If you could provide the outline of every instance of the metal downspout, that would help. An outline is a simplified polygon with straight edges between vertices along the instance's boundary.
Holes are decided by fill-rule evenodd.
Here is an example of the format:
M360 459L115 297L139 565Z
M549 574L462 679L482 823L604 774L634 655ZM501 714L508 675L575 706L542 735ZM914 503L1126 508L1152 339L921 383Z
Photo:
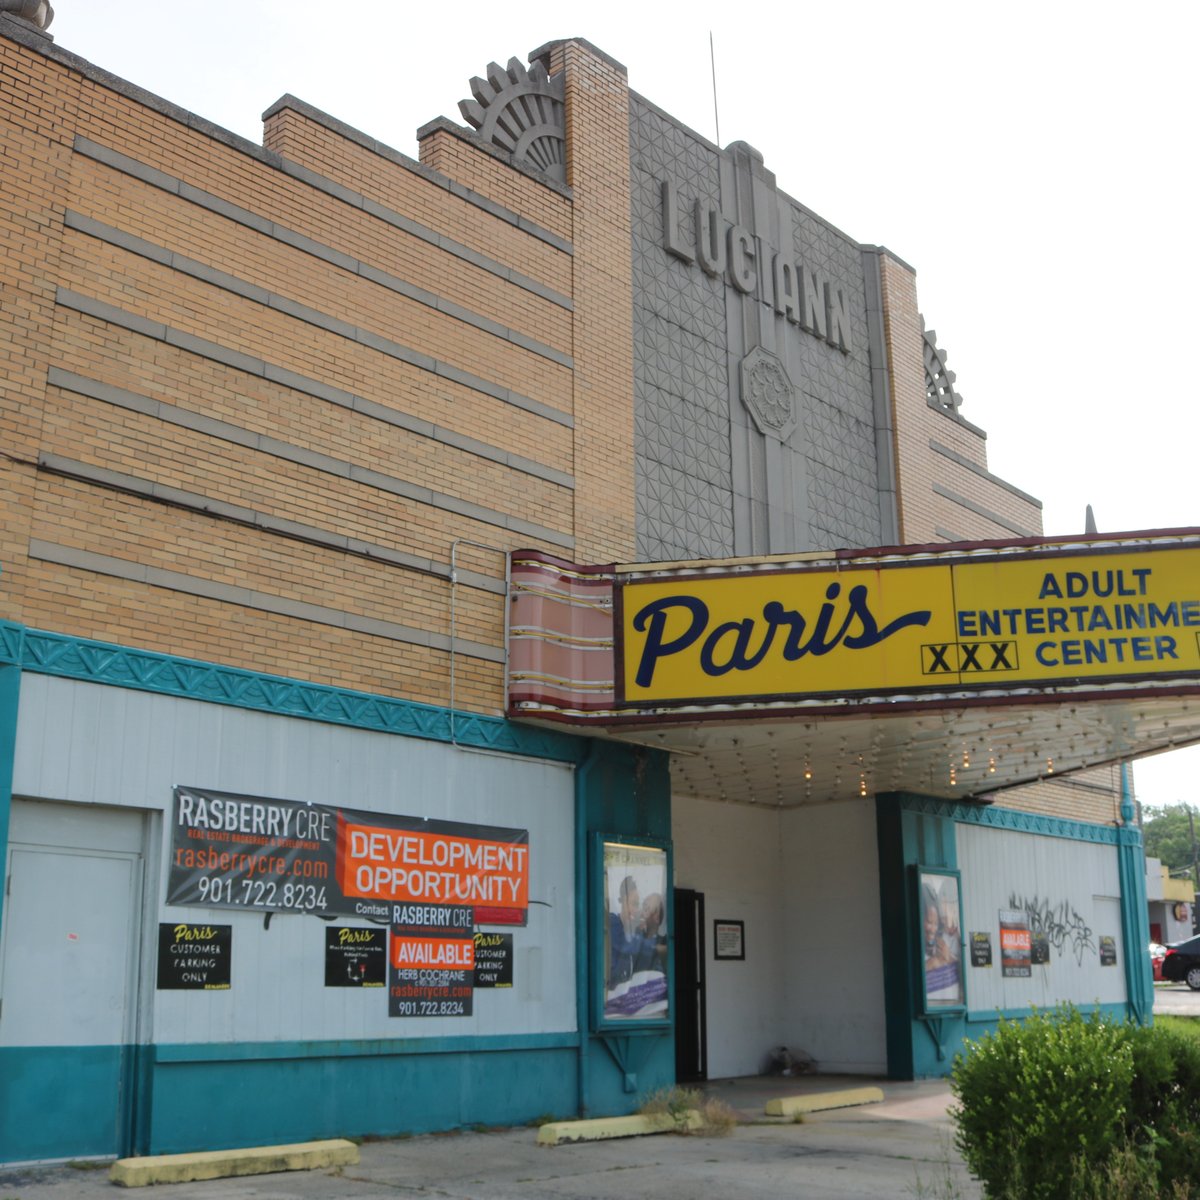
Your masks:
M575 769L575 855L576 903L575 910L577 1027L579 1039L577 1074L578 1092L578 1118L587 1117L589 1109L589 1057L590 1053L588 975L589 956L588 925L587 786L591 772L597 761L597 741L591 740L585 756Z

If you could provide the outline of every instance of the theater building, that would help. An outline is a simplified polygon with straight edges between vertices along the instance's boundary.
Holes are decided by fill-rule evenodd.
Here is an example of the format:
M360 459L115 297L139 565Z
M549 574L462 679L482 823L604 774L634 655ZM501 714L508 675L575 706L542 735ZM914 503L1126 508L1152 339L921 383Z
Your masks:
M908 1078L944 1074L965 1037L1059 999L1145 1020L1150 1013L1144 868L1123 762L1198 737L1200 531L1043 538L1038 501L995 475L918 308L913 269L888 249L856 241L791 197L748 143L719 148L631 89L623 66L582 39L552 43L464 84L463 121L432 120L413 159L289 95L267 109L259 146L83 62L43 31L33 19L0 13L2 160L0 562L0 1162L178 1151L631 1111L642 1094L675 1080L756 1074L779 1045L829 1071Z

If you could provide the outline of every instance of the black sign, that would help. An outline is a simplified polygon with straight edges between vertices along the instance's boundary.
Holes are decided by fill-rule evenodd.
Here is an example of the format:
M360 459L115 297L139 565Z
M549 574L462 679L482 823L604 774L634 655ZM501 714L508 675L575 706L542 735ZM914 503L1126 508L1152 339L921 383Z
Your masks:
M446 1017L469 1016L473 1010L472 972L464 970L452 970L397 968L393 966L389 972L389 1017Z
M488 933L479 932L474 935L474 987L479 988L510 988L513 984L513 947L514 939L512 934Z
M225 990L231 987L231 955L232 925L163 924L159 925L157 988L163 990Z
M990 932L970 932L969 937L970 959L972 967L991 967L993 962L992 955L992 945Z
M1117 962L1116 942L1113 936L1104 935L1099 937L1099 954L1101 966L1115 966Z
M325 987L385 987L387 978L387 961L386 957L387 931L381 928L370 929L343 927L335 927L326 929Z
M1031 965L1041 965L1048 964L1050 960L1050 943L1047 933L1033 932L1031 936Z

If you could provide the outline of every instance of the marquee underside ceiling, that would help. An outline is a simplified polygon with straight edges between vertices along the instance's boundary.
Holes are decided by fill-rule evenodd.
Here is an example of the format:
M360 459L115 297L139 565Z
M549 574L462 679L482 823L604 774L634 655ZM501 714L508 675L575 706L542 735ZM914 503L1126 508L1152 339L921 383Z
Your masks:
M1162 684L1109 699L1091 694L1025 702L1015 696L994 704L947 703L938 707L842 715L793 715L772 719L768 711L688 722L677 714L669 724L605 730L605 736L663 749L672 754L672 782L676 793L712 800L780 807L825 803L883 792L908 791L950 799L978 798L1001 789L1200 742L1200 690L1192 680L1182 694L1165 694Z

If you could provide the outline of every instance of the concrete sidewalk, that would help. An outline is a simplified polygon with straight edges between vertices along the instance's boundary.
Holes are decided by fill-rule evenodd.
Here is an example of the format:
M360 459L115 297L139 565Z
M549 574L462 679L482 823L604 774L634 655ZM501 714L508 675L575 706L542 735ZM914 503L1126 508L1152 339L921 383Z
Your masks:
M0 1171L0 1200L81 1200L122 1195L154 1195L176 1200L353 1200L396 1195L452 1197L456 1200L630 1200L692 1200L705 1196L741 1198L804 1196L805 1200L849 1200L914 1196L972 1200L982 1192L968 1177L952 1147L953 1125L946 1111L951 1098L945 1082L894 1083L865 1078L819 1077L718 1080L707 1091L732 1105L742 1123L728 1137L665 1136L539 1148L534 1128L427 1136L363 1144L357 1167L162 1186L153 1192L127 1192L108 1183L107 1168L92 1170L63 1167ZM867 1085L882 1086L885 1102L811 1114L800 1123L763 1116L767 1098Z

